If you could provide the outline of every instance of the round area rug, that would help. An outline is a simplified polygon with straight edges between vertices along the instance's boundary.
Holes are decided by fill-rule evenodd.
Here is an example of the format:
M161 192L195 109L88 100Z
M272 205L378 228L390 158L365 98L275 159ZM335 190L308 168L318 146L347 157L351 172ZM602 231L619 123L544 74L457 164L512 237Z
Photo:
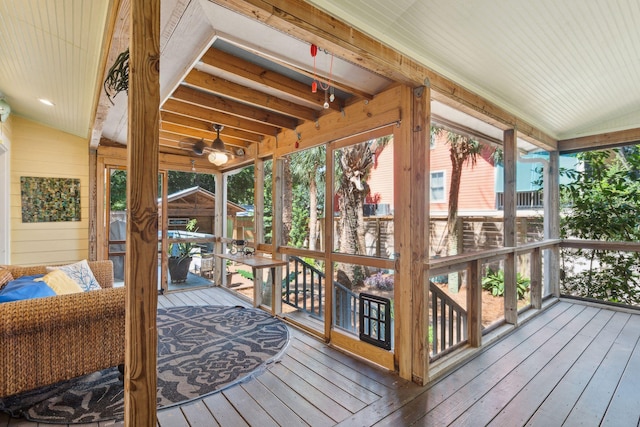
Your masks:
M249 377L279 356L288 342L287 326L280 320L259 309L238 307L208 306L189 306L158 309L158 408L179 404L211 394ZM119 371L114 367L78 378L13 396L0 400L0 409L16 417L21 416L32 421L52 423L85 423L124 418L124 386L118 377Z

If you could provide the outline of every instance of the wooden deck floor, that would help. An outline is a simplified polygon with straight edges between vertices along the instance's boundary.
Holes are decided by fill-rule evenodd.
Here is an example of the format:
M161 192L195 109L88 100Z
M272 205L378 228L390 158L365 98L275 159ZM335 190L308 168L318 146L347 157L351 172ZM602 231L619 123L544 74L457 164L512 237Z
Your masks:
M640 382L637 378L640 371L640 315L616 311L604 306L596 307L562 300L498 341L452 373L427 387L419 387L352 358L291 327L292 339L282 359L254 378L193 403L157 412L160 427L203 426L388 426L484 426L569 426L582 425L637 426L640 418ZM166 295L160 298L159 306L206 304L247 304L222 289L212 288ZM38 425L0 415L0 426L34 426ZM123 424L107 422L91 425L100 427Z

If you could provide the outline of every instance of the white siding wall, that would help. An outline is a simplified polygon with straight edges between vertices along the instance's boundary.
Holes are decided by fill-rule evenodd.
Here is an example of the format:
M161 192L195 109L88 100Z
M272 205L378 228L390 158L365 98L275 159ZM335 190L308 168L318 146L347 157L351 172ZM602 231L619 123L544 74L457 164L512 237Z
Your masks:
M88 258L88 202L89 190L88 165L89 157L87 140L16 116L13 121L11 147L11 205L10 209L11 223L11 264L39 264L64 263ZM20 178L21 176L40 177L54 177L80 179L81 189L81 222L22 223Z

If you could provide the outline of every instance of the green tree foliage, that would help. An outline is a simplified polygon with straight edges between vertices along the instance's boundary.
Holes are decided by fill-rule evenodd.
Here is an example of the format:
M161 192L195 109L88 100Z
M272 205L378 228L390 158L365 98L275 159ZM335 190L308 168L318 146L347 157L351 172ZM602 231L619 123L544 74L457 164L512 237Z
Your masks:
M264 242L268 244L272 242L273 211L272 193L273 171L273 160L268 160L264 162L264 211L263 216L264 238Z
M215 194L215 176L210 174L176 171L170 170L168 173L168 194L172 194L178 191L184 190L193 187L198 186Z
M318 214L324 208L324 194L326 151L326 146L320 146L293 153L290 157L289 162L292 174L292 184L294 188L292 212L292 226L289 244L299 247L303 247L306 240L308 249L312 250L316 249ZM303 221L301 215L306 216Z
M309 222L309 199L307 193L308 189L300 186L294 186L293 192L292 217L292 227L289 236L289 245L300 248L304 247L308 238Z
M250 165L242 169L237 173L228 176L227 183L227 199L232 202L239 204L254 205L254 166Z
M110 209L113 211L124 211L126 208L126 186L127 174L125 170L111 170L110 187Z
M638 179L640 168L640 145L615 150L587 152L578 155L585 165L584 171L574 170L564 170L560 172L569 177L571 182L560 187L561 201L565 207L561 220L561 237L606 241L624 241L635 242L640 241L640 228L638 220L640 209L640 183ZM563 281L562 282L563 292L574 295L636 305L640 304L640 254L634 252L563 249L562 254Z

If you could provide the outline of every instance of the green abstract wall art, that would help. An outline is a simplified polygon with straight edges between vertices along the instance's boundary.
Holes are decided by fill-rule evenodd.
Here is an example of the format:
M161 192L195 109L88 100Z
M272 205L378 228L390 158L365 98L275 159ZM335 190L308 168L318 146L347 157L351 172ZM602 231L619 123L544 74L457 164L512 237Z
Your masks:
M81 217L80 192L80 180L68 178L33 177L20 177L21 188L22 218L22 223L48 222L80 221Z

